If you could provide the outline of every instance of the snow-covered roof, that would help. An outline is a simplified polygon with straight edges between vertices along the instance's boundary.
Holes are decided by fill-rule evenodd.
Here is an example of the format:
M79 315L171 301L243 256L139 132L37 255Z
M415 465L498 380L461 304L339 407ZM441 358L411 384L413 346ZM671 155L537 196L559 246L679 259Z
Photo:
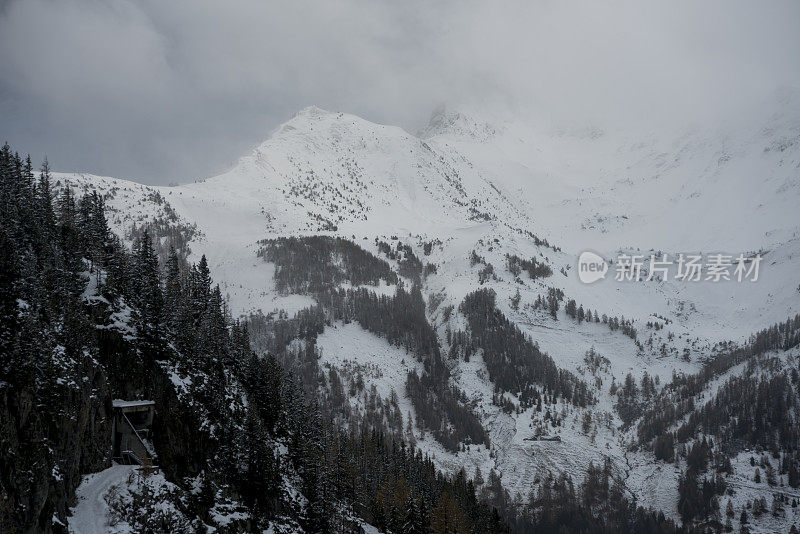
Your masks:
M121 408L136 407L151 406L155 405L155 402L151 400L133 400L129 401L118 399L114 399L112 402L114 408Z

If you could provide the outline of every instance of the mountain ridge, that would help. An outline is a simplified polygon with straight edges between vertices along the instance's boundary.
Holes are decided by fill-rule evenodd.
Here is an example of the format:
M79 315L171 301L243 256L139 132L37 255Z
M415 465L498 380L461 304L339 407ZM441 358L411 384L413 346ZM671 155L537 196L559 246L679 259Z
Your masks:
M671 143L675 153L662 150L663 141L616 145L620 141L609 133L589 130L578 135L549 136L515 124L496 128L489 138L470 134L472 122L459 113L438 117L425 140L398 128L312 107L302 110L224 175L175 187L151 187L90 175L57 174L55 179L79 189L99 189L114 217L111 222L121 236L162 217L195 230L188 242L191 262L206 255L234 315L283 311L291 315L316 303L314 294L281 294L274 282L275 266L256 257L262 241L284 236L328 235L345 238L399 270L406 245L426 268L420 281L429 320L445 350L452 346L449 335L469 328L458 306L477 288L491 288L499 311L565 370L596 386L597 404L585 409L556 402L565 427L554 427L562 442L530 441L548 422L530 408L506 414L498 405L487 375L486 354L479 352L468 361L448 359L452 383L464 392L491 438L492 448L474 445L454 455L444 449L424 429L414 437L444 470L454 471L458 465L501 473L506 489L520 495L550 469L578 478L587 465L611 460L615 472L644 503L677 518L679 463L672 469L649 462L647 451L630 452L636 433L618 415L620 399L607 388L630 374L637 384L646 376L659 378L662 393L674 375L692 375L724 350L726 339L744 345L751 334L797 313L800 293L794 290L800 241L789 207L800 190L794 184L800 146L787 141L795 130L791 119L788 127L756 136L771 150L729 150L721 160L719 143L692 136ZM696 251L697 246L731 247L729 253L764 251L764 268L759 284L660 281L622 284L608 279L591 286L579 283L574 269L577 252L590 247L612 257L619 252L655 254L660 243L671 243L669 254ZM769 199L752 220L757 229L743 238L736 236L743 222L729 218L731 230L717 235L721 223L703 229L703 216L655 231L643 251L632 245L654 227L641 224L648 209L670 223L670 210L691 211L706 203L735 165L741 165L739 183L749 183L745 172L752 168L779 169L759 198L741 200L747 205ZM378 371L374 379L383 392L395 390L404 409L411 406L400 384L383 383L381 376L402 376L389 353L367 330L349 327L352 346L331 332L320 338L321 362L341 371L359 346L372 347ZM575 299L590 311L631 321L638 334L630 337L599 322L576 322L559 309L552 314L538 304L553 291L562 292L563 303ZM592 162L574 164L554 157L559 153L574 154L577 145L614 163L595 182ZM541 279L511 273L510 258L536 259L553 272ZM616 175L618 168L638 169L643 178L635 180ZM682 249L677 234L700 232ZM586 358L594 352L605 362L598 371ZM391 295L397 288L365 286L366 290ZM587 414L592 421L589 434L579 431ZM703 393L710 395L723 384L722 376ZM794 352L780 356L781 366L791 365ZM740 365L722 375L729 378L747 370ZM731 195L743 195L742 190L722 187ZM753 241L766 230L767 243ZM701 183L691 183L695 171ZM399 277L409 287L415 281ZM727 206L715 211L724 217Z

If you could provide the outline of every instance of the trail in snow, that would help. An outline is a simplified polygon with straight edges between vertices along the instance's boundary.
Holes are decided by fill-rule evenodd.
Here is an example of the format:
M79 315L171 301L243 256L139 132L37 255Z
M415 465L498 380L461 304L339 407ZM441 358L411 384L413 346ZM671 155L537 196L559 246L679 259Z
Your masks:
M126 483L129 476L136 466L122 465L114 465L108 469L85 476L76 493L77 503L72 510L72 515L69 519L69 532L76 534L104 534L110 532L112 528L108 523L107 511L108 507L105 497L113 486Z

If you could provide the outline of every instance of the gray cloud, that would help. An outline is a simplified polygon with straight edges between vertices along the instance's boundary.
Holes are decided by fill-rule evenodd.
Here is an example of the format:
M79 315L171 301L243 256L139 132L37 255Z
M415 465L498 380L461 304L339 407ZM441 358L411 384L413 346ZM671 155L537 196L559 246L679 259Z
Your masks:
M565 2L552 0L487 2L446 0L397 2L356 0L235 1L13 0L0 5L0 136L38 159L46 152L59 170L82 170L154 183L190 180L220 172L300 108L309 105L355 113L375 121L418 129L438 103L511 110L549 121L589 121L656 130L672 123L694 122L720 116L753 113L779 86L800 86L800 39L795 27L800 18L800 3L721 0L713 2Z

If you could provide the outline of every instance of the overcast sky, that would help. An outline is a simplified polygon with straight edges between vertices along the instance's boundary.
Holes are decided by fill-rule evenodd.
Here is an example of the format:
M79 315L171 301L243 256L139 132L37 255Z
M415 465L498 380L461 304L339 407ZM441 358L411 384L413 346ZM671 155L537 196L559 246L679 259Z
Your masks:
M674 123L757 111L778 87L800 87L800 1L713 1L618 2L425 0L215 1L113 0L0 0L0 138L39 160L46 153L56 169L111 175L148 183L184 182L220 173L301 108L309 105L358 114L373 121L400 125L413 132L422 127L437 104L510 111L539 120L596 123L653 130Z

